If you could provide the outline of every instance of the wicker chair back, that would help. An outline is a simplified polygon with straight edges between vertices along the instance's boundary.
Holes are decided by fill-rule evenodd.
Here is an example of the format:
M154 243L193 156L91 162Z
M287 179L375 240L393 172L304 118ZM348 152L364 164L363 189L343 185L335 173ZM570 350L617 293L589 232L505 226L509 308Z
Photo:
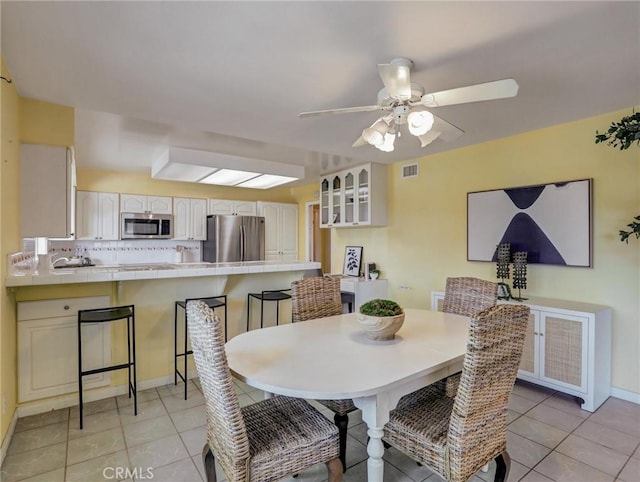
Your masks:
M296 322L342 314L342 305L340 287L340 279L336 277L324 276L318 277L307 278L295 281L291 284L292 294L292 321Z
M447 444L451 480L466 480L481 467L506 449L506 419L509 400L515 381L522 353L529 314L529 307L520 305L503 304L485 310L472 319L468 343L458 390L453 404L447 437Z
M445 296L442 308L444 312L452 313L471 317L486 309L496 305L498 293L498 284L493 282L471 277L460 277L456 278L447 278L445 292Z
M226 474L238 474L238 480L246 480L249 454L249 441L245 424L228 365L224 345L224 336L219 317L202 301L188 301L187 310L189 322L188 327L194 359L202 388L205 393L209 445L216 459Z

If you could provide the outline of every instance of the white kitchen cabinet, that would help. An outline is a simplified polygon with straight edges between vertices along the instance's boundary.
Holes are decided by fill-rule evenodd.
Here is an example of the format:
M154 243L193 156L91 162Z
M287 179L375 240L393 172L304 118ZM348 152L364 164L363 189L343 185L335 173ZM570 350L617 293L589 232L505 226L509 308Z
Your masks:
M92 192L86 191L78 191L76 203L77 208L76 217L76 239L81 240L119 240L119 194L115 193Z
M21 237L69 238L74 236L75 220L75 188L76 184L75 167L75 161L72 148L45 145L21 144L21 158L20 162L21 178L20 185Z
M207 215L228 215L253 216L257 215L257 209L256 202L252 201L242 201L219 199L208 199Z
M262 202L257 202L257 208L258 216L263 216L265 219L265 260L298 260L298 204Z
M320 180L320 199L321 227L329 228L334 227L379 226L387 224L387 166L373 163L370 163L324 176Z
M174 224L174 232L173 239L178 240L206 240L206 217L207 203L205 199L179 198L173 198Z
M165 196L152 196L133 194L120 194L120 204L121 212L134 213L144 213L148 212L156 214L172 214L172 198Z
M77 314L78 310L106 307L110 305L108 296L21 302L17 302L18 370L18 403L77 392L78 386L78 361ZM83 368L88 370L111 365L110 334L111 324L107 323L83 324ZM83 385L86 389L110 385L110 374L105 372L83 377Z
M611 308L594 304L542 298L530 298L524 302L531 310L518 378L576 396L583 400L582 409L593 412L607 399L610 393L611 351ZM444 298L444 292L432 292L432 309L441 309L441 303Z

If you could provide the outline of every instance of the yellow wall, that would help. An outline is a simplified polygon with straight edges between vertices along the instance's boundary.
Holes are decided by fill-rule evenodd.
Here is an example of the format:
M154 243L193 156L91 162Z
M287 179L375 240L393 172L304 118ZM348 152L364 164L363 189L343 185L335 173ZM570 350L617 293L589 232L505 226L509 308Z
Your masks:
M20 250L19 226L19 175L20 171L19 128L19 100L15 83L9 84L1 79L0 84L0 164L0 212L2 221L0 225L0 387L0 443L4 440L16 408L17 398L17 381L16 326L15 305L13 293L8 291L4 285L7 272L7 254ZM1 75L6 78L12 78L2 58L1 63ZM6 399L6 408L2 401Z
M66 106L58 105L27 98L20 98L20 140L24 143L43 144L61 146L70 146L74 144L75 132L75 124L74 120L75 112L74 108Z
M363 245L365 261L377 263L384 278L390 279L390 297L407 307L429 308L431 290L443 290L447 276L474 276L495 280L495 264L466 261L466 192L578 179L593 178L593 268L582 268L534 265L528 267L528 288L525 295L548 297L604 304L613 307L612 386L640 394L640 241L633 239L627 244L619 242L618 231L640 213L640 148L634 146L625 152L594 142L595 130L606 130L611 122L631 113L630 108L624 110L481 144L419 158L419 177L402 180L400 174L401 166L407 162L394 164L388 168L389 224L382 228L334 229L332 235L332 272L341 272L345 245Z
M77 190L125 193L182 197L224 199L279 202L294 202L290 194L290 188L277 188L264 190L218 186L194 183L156 180L152 179L150 173L139 173L110 171L82 168L77 168ZM82 165L82 160L77 158L82 153L76 153L77 163Z

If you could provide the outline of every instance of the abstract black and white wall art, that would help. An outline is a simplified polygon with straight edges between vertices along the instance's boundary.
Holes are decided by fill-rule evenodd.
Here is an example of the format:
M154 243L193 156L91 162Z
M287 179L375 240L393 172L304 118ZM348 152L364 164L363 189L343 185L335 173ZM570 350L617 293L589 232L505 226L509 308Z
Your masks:
M592 265L591 248L591 190L592 179L586 179L531 186L468 193L467 256L468 261L496 261L496 246L501 243L510 243L512 252L519 251L527 251L529 264L544 264L589 267Z

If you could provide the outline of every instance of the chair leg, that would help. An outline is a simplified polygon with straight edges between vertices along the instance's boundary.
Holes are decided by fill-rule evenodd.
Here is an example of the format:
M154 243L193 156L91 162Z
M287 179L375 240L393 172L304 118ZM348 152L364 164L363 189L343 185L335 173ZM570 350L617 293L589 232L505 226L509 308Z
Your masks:
M178 306L178 302L175 302L174 311L174 385L177 385L178 358L177 351L177 326ZM186 315L186 310L185 313Z
M225 338L225 342L228 341L228 326L227 322L228 318L227 313L227 308L226 299L225 297L224 314L224 328L225 332L224 333Z
M328 472L328 482L341 482L343 478L343 467L342 462L338 459L334 458L327 462L326 463L327 468Z
M265 326L263 326L264 320L264 294L261 298L260 317L260 327L261 329Z
M81 328L80 317L78 317L78 386L79 408L79 427L81 431L83 428L83 393L82 376L83 378L82 369L82 345Z
M511 460L509 455L506 450L499 454L496 458L496 470L494 480L494 482L504 482L507 480L511 464Z
M206 478L207 482L217 482L217 478L215 468L215 460L208 443L204 444L202 455Z
M248 333L250 326L250 311L251 297L249 294L247 297L247 315L246 326L246 330Z
M184 400L187 400L188 378L188 344L188 319L187 312L185 306L184 321L184 361Z
M335 413L334 418L334 424L338 427L339 431L339 445L340 453L339 457L343 467L343 472L346 472L347 468L346 461L346 449L347 437L348 419L348 415Z

